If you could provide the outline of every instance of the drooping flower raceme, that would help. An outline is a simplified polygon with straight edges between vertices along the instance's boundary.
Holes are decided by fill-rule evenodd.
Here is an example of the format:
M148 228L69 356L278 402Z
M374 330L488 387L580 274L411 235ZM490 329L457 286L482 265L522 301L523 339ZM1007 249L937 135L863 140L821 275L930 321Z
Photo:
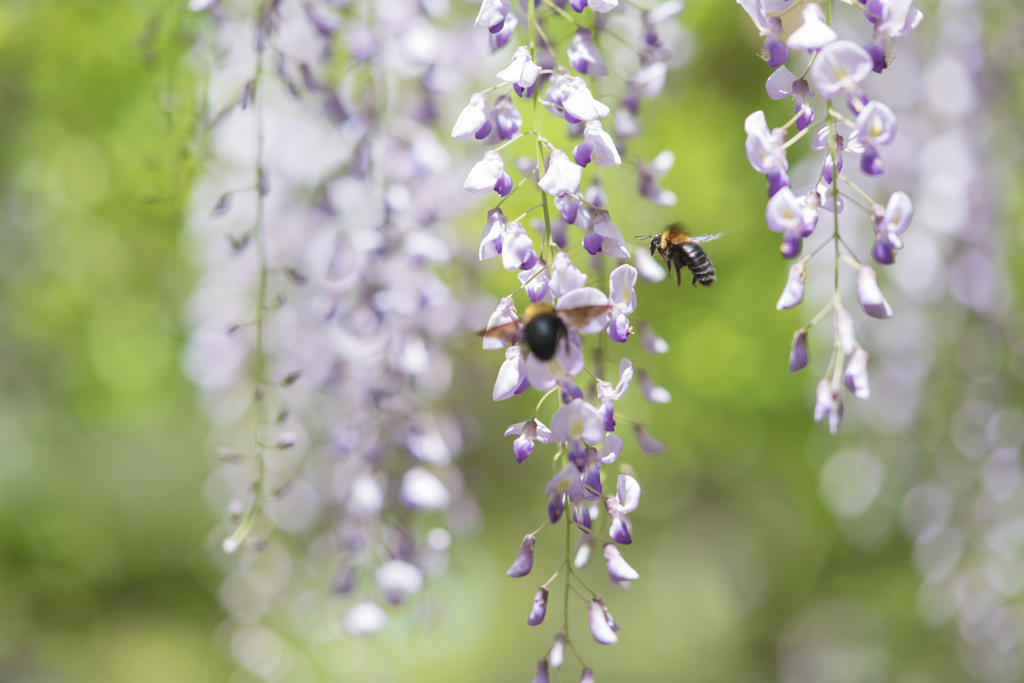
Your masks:
M419 2L395 0L384 16L355 7L333 11L331 3L220 3L200 37L198 57L209 60L208 112L213 160L197 187L189 226L203 272L188 313L194 328L184 362L188 373L199 386L222 448L222 462L208 489L227 512L220 533L228 573L220 592L229 617L224 634L239 643L259 630L261 643L279 654L270 668L257 648L232 648L242 666L265 680L290 680L287 664L307 656L297 643L293 615L302 612L302 634L343 628L358 636L381 630L395 611L381 606L408 603L446 566L450 522L473 523L454 508L471 509L454 463L462 448L459 424L443 402L452 373L444 342L459 329L461 306L437 270L454 257L448 221L471 196L459 187L462 177L437 139L452 126L429 112L434 93L424 76L435 68L458 74L466 65L439 46L418 45L412 61L400 36L439 30ZM452 135L467 139L487 137L487 99L479 95L459 118ZM500 159L487 159L487 168L473 175L470 190L489 192L504 178ZM416 84L399 103L384 96L400 77ZM492 27L509 8L508 0L491 4L480 20ZM494 221L498 232L480 246L481 257L498 255L503 222ZM399 61L406 65L402 75L380 71ZM330 61L346 60L343 72Z
M814 420L828 419L830 431L837 431L843 415L843 386L859 398L867 398L867 353L856 340L852 315L844 308L838 271L842 263L852 266L857 272L857 297L866 316L888 319L893 313L880 288L874 269L854 253L840 234L839 214L850 204L865 211L874 240L871 255L879 265L892 265L913 212L910 198L903 192L894 192L884 207L877 203L844 172L844 155L859 155L859 171L868 178L884 174L883 148L892 145L897 131L896 115L885 103L868 98L860 84L874 72L882 72L889 61L892 39L905 35L921 21L921 13L910 6L910 0L882 0L861 3L865 27L872 30L868 39L851 39L838 34L831 15L833 3L803 2L802 23L787 36L783 47L780 17L792 3L768 0L737 0L766 40L764 58L775 71L766 80L766 90L771 99L794 98L795 116L779 128L770 128L762 111L749 115L744 126L746 154L753 168L767 177L768 195L765 216L768 227L782 236L781 254L786 259L800 259L789 269L789 277L776 306L779 311L797 306L803 299L807 262L831 243L835 273L832 296L824 309L794 335L789 358L790 373L808 365L807 333L833 310L836 323L832 356L816 391ZM788 173L787 149L810 133L812 150L825 152L817 178L806 179L808 186L793 191ZM821 212L831 213L830 230L822 242L807 251L802 244L819 230ZM802 60L798 68L787 68L786 62ZM794 77L794 73L807 73L807 79Z
M505 349L492 396L497 401L533 390L543 392L532 415L516 415L506 431L515 460L525 467L539 460L533 451L542 449L555 456L556 471L537 479L547 498L547 512L537 511L541 527L528 535L507 575L522 578L532 569L535 540L546 526L563 523L574 526L581 539L575 563L569 555L561 571L571 595L586 594L591 633L598 644L614 643L618 628L600 596L571 589L597 540L601 541L610 582L623 586L640 576L617 546L633 541L627 514L637 508L641 488L633 476L612 471L621 455L631 450L617 430L614 404L625 395L635 374L631 360L619 359L617 375L606 375L601 348L628 342L635 330L637 266L622 261L634 257L597 178L599 174L622 184L626 138L640 133L636 117L643 99L657 96L663 87L672 46L661 41L658 25L677 16L683 3L673 0L644 13L611 0L523 3L523 17L516 8L486 0L481 5L477 24L495 33L514 23L529 34L509 38L515 49L493 81L453 113L452 137L472 143L474 137L488 145L464 183L466 191L492 198L479 249L481 261L500 256L502 267L517 274L518 290L501 299L483 334L484 349ZM605 13L636 21L639 59L632 63L609 64L605 51ZM655 183L671 167L675 155L665 150L650 163L632 159L638 193L661 205L673 205L676 196ZM536 680L548 680L549 665L561 670L565 645L573 643L568 632L557 635L549 658L538 663ZM528 623L536 626L543 621L553 579L536 591ZM561 123L577 141L571 149L561 149L541 132ZM531 159L515 163L524 177L506 180L511 145L518 145ZM669 395L640 372L647 399L665 402ZM624 89L613 95L615 86L594 81L612 72L628 74ZM569 251L590 253L598 277L585 271L588 265ZM532 109L533 130L522 130L522 107ZM647 328L645 333L659 353L667 345ZM656 264L644 262L646 276L665 275ZM643 430L637 429L640 448L653 447ZM513 301L520 290L527 300L518 309ZM548 36L565 36L559 44L547 44ZM556 409L544 404L550 396L560 404ZM614 130L607 124L613 109L616 113ZM594 672L584 667L583 678L591 680ZM523 206L520 216L506 207Z

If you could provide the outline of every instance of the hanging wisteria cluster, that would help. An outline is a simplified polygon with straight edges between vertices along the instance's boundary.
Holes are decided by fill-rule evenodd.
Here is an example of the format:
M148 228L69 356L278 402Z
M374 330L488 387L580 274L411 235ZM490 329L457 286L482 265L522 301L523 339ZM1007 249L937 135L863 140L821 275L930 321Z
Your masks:
M564 522L564 562L537 590L527 623L536 626L545 620L549 592L559 578L563 585L562 620L550 652L537 663L535 683L547 682L551 667L561 673L567 650L579 661L582 682L594 678L570 633L569 601L578 597L586 604L590 633L599 645L616 643L619 629L601 595L584 583L580 573L598 544L611 582L623 587L640 576L619 550L632 541L628 514L638 507L641 487L626 465L610 473L625 448L614 408L634 380L633 362L623 357L614 376L606 375L604 337L621 344L634 333L630 318L638 306L634 287L639 275L660 279L666 274L641 248L636 267L625 262L611 268L604 293L606 261L631 258L625 238L606 207L608 201L592 169L621 165L625 140L641 132L636 118L642 99L657 96L664 84L671 51L658 30L682 10L682 2L667 2L643 12L611 0L549 0L525 3L524 16L515 13L507 0L483 0L474 25L489 32L492 51L515 44L507 67L494 74L497 84L470 97L451 133L457 140L481 139L488 148L466 178L463 187L472 194L494 196L478 250L481 261L500 256L502 267L517 274L521 286L500 300L483 333L483 348L505 351L492 396L499 401L533 389L542 392L535 409L507 429L516 461L523 464L539 443L551 445L552 475L546 484L547 520L525 538L507 576L521 578L531 574L539 533ZM672 165L672 152L664 152L649 164L636 160L638 191L659 205L672 205L676 196L657 187L656 179ZM636 375L648 400L666 402L669 395L638 370ZM604 46L614 39L633 48L627 61L615 63ZM639 447L650 453L664 448L638 425L633 425ZM647 350L662 353L668 348L649 328L640 328ZM569 151L552 139L552 129L580 140ZM550 396L559 402L547 425L539 419ZM515 161L516 180L503 159L513 149L526 156ZM525 209L510 219L503 209L511 198ZM601 287L587 286L587 257ZM514 298L522 290L528 303L521 315ZM615 103L614 129L604 130ZM578 379L586 375L594 381L581 387ZM518 27L523 45L513 41ZM594 348L589 363L584 348ZM524 130L524 120L532 120L532 128ZM542 215L524 224L535 211Z
M809 365L808 332L832 312L834 325L834 342L831 358L817 387L814 417L817 422L828 418L830 431L836 433L843 415L843 386L859 399L869 397L868 354L856 339L854 318L844 306L840 288L841 262L855 270L857 295L864 313L873 318L889 318L893 313L881 290L869 259L855 253L841 234L839 215L848 204L866 212L865 227L874 230L871 260L884 267L893 264L914 211L908 194L895 190L884 205L877 203L844 170L844 155L857 154L860 173L869 178L880 176L886 170L881 149L892 144L898 127L895 115L885 103L869 98L859 85L873 72L882 74L893 57L893 41L913 31L923 16L908 0L869 0L847 3L863 16L864 36L854 40L840 36L833 26L833 1L807 2L800 0L737 0L765 38L762 56L774 70L765 85L769 96L776 100L793 97L796 114L780 127L770 128L763 110L752 113L745 121L746 153L753 168L767 177L769 198L765 214L768 227L782 236L781 254L788 259L795 259L776 309L791 309L803 300L808 261L830 245L834 263L833 292L826 306L794 334L789 361L790 373ZM811 184L793 189L788 170L787 149L809 135L811 150L823 152L822 162ZM821 212L831 215L831 235L803 254L803 240L814 235ZM784 20L800 9L803 22L784 39ZM786 66L792 55L804 57L796 75Z
M461 328L462 306L435 271L452 259L454 240L446 221L467 202L451 172L453 162L435 134L436 98L468 65L443 47L461 36L445 34L433 23L429 4L406 0L372 3L299 2L294 0L224 3L192 1L191 8L207 13L209 30L203 50L211 156L190 221L203 273L189 310L194 329L185 363L213 417L223 463L210 481L210 494L225 511L225 525L216 532L228 574L220 595L228 612L231 649L241 666L267 679L299 680L309 665L288 634L298 632L321 643L341 627L357 635L381 630L391 608L420 591L426 578L446 570L450 529L471 527L476 512L454 464L462 445L460 423L443 404L453 371L442 342Z

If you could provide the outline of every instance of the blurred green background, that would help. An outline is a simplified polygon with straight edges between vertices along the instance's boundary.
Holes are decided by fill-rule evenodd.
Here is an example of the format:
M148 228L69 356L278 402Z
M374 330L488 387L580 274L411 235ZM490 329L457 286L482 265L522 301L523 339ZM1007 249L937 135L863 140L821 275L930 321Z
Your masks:
M201 494L214 459L193 389L180 373L183 307L195 277L178 242L193 165L192 76L180 66L192 20L174 3L139 0L3 0L0 17L0 445L0 682L244 682L216 628L224 617L216 596L221 575L207 555L206 537L218 519ZM662 183L680 196L673 210L635 207L635 223L622 232L648 232L682 215L694 232L732 231L713 246L720 280L712 290L642 284L640 311L672 345L672 353L641 362L673 395L672 403L649 407L634 390L619 410L642 420L671 447L659 458L626 453L644 489L627 558L642 576L628 592L608 587L599 557L586 572L623 627L618 645L600 649L581 636L582 650L601 681L775 682L803 646L821 657L807 680L859 683L966 681L957 659L955 630L933 630L917 615L918 578L898 519L898 500L881 502L881 531L853 548L819 495L819 468L856 433L830 437L810 420L814 376L787 375L789 339L808 313L773 310L785 276L774 235L763 228L764 180L748 167L740 136L745 115L766 104L757 38L735 3L704 1L688 7L684 21L696 38L696 59L669 82L674 95L648 105L636 151L647 159L666 147L677 151L677 165ZM468 365L484 384L463 387L457 401L480 407L479 430L462 462L484 513L484 524L469 538L456 539L450 573L412 613L429 611L426 632L399 622L371 641L319 644L314 650L349 673L321 675L322 680L397 681L527 681L555 630L524 625L537 582L504 577L522 536L543 520L544 457L517 466L501 430L533 406L525 396L495 406L484 400L498 363L493 354L471 353ZM553 572L561 542L550 530L540 537L534 578ZM586 634L582 608L574 618L577 634ZM478 236L477 220L467 231L467 245Z

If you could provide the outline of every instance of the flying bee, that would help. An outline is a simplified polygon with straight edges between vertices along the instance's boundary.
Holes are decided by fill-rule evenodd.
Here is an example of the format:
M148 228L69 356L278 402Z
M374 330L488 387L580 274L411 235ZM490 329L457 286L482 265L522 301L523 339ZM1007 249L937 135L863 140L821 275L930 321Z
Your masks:
M555 355L559 341L568 338L568 329L582 327L610 309L610 305L598 305L567 309L555 309L551 304L543 301L529 304L520 319L480 331L479 336L500 340L504 345L525 341L530 350L539 360L548 361Z
M720 237L725 233L706 234L692 237L686 234L679 224L674 224L659 235L637 235L638 238L651 238L651 255L658 251L665 259L670 275L674 265L676 272L677 285L681 284L681 272L684 267L689 268L693 275L692 284L699 282L705 286L709 286L717 279L713 264L700 244Z

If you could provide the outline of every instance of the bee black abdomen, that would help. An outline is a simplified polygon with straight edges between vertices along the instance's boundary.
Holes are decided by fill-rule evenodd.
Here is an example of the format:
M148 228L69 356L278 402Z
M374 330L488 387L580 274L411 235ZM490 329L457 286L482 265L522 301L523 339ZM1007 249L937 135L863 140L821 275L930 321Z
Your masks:
M705 286L709 286L715 281L716 277L715 271L712 262L703 249L697 244L688 242L681 245L682 250L684 251L688 259L688 265L693 274L693 284L699 282Z
M528 322L524 329L524 335L531 352L541 360L547 361L554 356L557 346L558 340L567 334L563 321L555 315L538 315Z

